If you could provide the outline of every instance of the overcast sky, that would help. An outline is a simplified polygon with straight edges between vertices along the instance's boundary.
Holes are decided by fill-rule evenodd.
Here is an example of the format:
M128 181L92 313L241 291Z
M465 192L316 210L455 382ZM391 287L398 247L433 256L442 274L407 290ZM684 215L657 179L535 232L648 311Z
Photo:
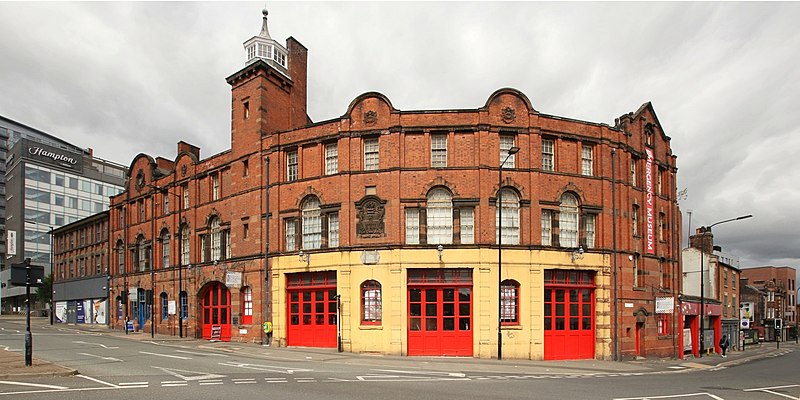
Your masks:
M797 166L800 148L800 3L524 3L370 3L308 3L268 2L270 34L281 43L292 35L309 49L308 113L314 122L340 117L354 98L367 91L381 91L400 110L478 108L500 87L514 87L527 95L538 112L612 125L615 118L651 101L678 157L679 189L687 189L688 196L680 202L684 217L684 241L689 229L688 212L692 212L690 229L750 213L755 217L714 227L715 242L741 259L741 267L768 265L800 267L800 170ZM245 66L243 42L260 32L262 3L154 3L4 3L0 4L0 115L55 135L81 147L93 147L96 156L128 166L137 153L174 159L180 139L200 147L203 159L230 148L230 87L224 79Z

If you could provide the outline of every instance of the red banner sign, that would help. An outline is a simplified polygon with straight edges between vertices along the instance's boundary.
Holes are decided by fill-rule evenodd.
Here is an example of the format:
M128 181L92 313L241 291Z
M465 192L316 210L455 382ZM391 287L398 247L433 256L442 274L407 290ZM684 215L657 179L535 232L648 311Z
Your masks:
M655 254L655 230L654 207L653 180L653 167L654 155L652 149L646 149L647 159L646 164L645 175L646 181L645 185L646 189L646 252L649 254Z

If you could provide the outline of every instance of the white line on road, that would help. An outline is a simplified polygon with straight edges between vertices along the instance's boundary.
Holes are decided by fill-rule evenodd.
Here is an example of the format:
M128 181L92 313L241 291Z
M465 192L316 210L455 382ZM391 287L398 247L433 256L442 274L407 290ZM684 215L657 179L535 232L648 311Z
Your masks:
M83 355L97 358L102 359L107 361L118 362L123 362L123 360L112 357L105 357L97 355L86 353L78 353L79 355Z
M189 354L191 354L203 356L212 356L229 357L228 355L224 354L207 353L195 352L184 350L174 350L177 352Z
M263 365L233 362L222 362L218 365L248 369L288 374L292 374L295 372L311 372L311 369L305 369L301 368L293 369L285 367Z
M704 392L697 393L692 393L672 395L654 396L633 397L629 398L616 398L613 400L642 400L661 399L682 398L689 397L706 396L711 398L715 400L725 400L722 398L717 396L710 393Z
M200 380L199 385L221 385L224 383L221 381L201 381Z
M188 357L178 356L163 354L149 352L139 351L139 353L157 356L172 358L186 360L190 360L193 358Z
M58 386L52 385L38 384L21 382L11 381L0 381L0 384L12 385L25 386L52 389L66 389L67 387Z
M148 386L149 384L149 382L145 382L126 382L118 383L118 386Z
M111 383L100 380L96 378L91 377L79 374L77 376L88 380L108 386L117 388L117 386Z
M110 347L100 343L95 343L80 341L73 341L73 343L80 344L84 344L95 345L100 346L107 349L117 349L120 348L116 346L112 346Z
M403 374L424 375L444 376L453 377L457 377L462 378L467 375L463 373L453 372L448 372L426 371L421 371L395 370L373 369L374 370L384 372L399 373Z

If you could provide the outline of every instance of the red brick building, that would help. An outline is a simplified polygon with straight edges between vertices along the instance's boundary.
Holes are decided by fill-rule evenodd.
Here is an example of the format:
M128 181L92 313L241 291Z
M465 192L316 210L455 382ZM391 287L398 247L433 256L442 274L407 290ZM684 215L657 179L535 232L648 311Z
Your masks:
M194 146L180 142L175 161L143 155L134 158L127 192L112 199L111 241L117 251L111 295L138 329L224 340L262 341L279 346L339 347L343 351L412 355L453 355L536 359L670 357L678 352L680 322L675 305L679 288L680 215L675 200L676 159L650 102L618 118L613 126L542 114L521 91L500 88L478 109L401 111L380 93L366 93L353 100L340 117L312 124L306 114L306 49L292 37L282 46L269 37L265 12L262 33L246 42L247 66L226 79L232 88L231 149L203 160ZM155 314L147 291L154 290ZM178 304L170 315L170 300Z
M797 324L796 307L797 302L796 269L788 267L763 266L743 269L740 274L748 283L762 292L764 296L762 305L763 309L758 312L761 317L754 321L754 328L758 330L759 334L764 340L771 341L779 337L784 341ZM782 328L780 332L775 330L775 319L780 319L782 323Z

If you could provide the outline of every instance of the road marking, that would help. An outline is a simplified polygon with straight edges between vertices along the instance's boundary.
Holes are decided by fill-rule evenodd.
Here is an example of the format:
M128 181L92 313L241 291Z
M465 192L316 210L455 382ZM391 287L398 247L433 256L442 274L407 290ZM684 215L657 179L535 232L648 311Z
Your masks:
M149 385L149 382L121 382L123 383L118 383L118 386L141 386L145 387Z
M224 366L256 370L288 374L292 374L295 372L311 372L311 369L307 369L299 368L295 369L284 367L253 364L234 362L222 362L217 364Z
M101 359L108 361L117 362L123 362L123 360L112 357L105 357L97 355L86 353L78 353L76 354L83 355L93 357Z
M10 381L0 381L0 384L12 385L25 386L42 388L51 389L56 389L58 390L63 389L67 389L67 387L58 386L52 385L38 384L22 382Z
M672 395L654 396L635 397L625 398L616 398L613 400L642 400L661 399L682 398L689 397L706 396L711 398L715 400L725 400L722 398L717 396L710 393L704 392L697 393L692 393Z
M788 395L774 391L774 390L779 389L792 388L800 386L796 384L794 385L789 385L770 387L759 388L747 389L744 390L745 392L758 391L767 393L782 397L784 397L795 400L798 398Z
M254 378L244 378L242 379L232 379L232 382L235 384L255 384L256 382Z
M194 371L152 366L154 368L159 369L166 373L187 381L191 381L208 380L220 378L224 378L226 375L220 375L203 372Z
M229 357L228 355L224 354L205 353L195 352L184 350L174 350L177 352L189 354L191 354L203 356L212 356Z
M424 371L418 371L396 370L372 369L376 371L386 372L406 374L421 375L431 375L440 376L457 377L462 378L467 376L463 373L452 372L448 372Z
M114 346L112 346L110 347L100 343L95 343L80 341L74 341L72 342L78 344L82 344L95 345L100 346L107 349L117 349L120 347Z
M190 360L193 358L188 357L178 356L163 354L149 352L139 351L139 353L144 354L158 356L172 358L186 360Z
M88 380L108 386L117 388L117 386L111 383L103 381L99 379L83 375L79 374L77 376Z
M198 381L199 385L221 385L224 383L220 380L210 380L206 381Z

